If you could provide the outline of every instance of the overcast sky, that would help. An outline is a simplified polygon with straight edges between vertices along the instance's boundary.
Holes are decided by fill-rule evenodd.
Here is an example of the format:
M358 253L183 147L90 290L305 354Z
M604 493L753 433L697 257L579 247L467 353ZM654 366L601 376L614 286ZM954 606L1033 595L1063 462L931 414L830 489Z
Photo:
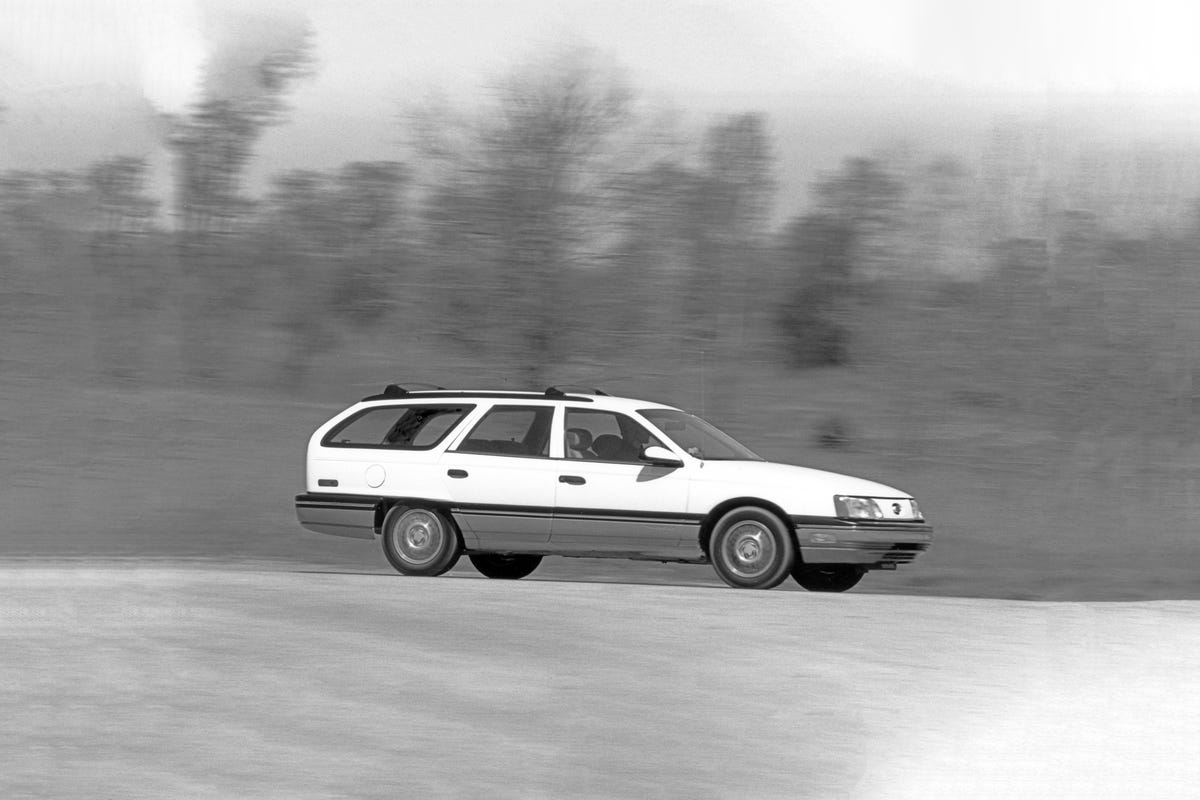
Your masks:
M280 31L305 21L314 29L319 71L293 93L293 121L264 140L262 169L334 165L350 159L396 157L397 109L433 89L469 101L497 75L542 49L565 42L593 46L625 68L641 97L699 114L763 109L771 114L785 174L808 174L836 157L836 149L883 144L898 132L951 146L969 116L973 125L997 108L1028 107L1082 95L1120 104L1157 95L1176 127L1195 124L1200 90L1199 4L1153 0L710 0L268 0L0 0L0 102L10 107L0 125L0 167L78 166L112 153L151 155L160 148L161 129L147 122L148 110L179 111L198 95L203 64L235 34L230 22L249 9L270 13Z

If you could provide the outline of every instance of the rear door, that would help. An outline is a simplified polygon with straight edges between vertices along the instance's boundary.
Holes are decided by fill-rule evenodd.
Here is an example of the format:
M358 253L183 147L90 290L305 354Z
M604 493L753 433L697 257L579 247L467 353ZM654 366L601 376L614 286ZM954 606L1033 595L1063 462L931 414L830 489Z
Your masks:
M558 465L554 519L551 540L556 552L580 554L682 557L694 557L698 549L699 517L686 515L689 486L688 467L654 467L638 460L642 446L648 444L665 445L631 416L613 411L568 406L564 410L563 431L565 458L555 460Z
M556 408L552 403L495 404L443 455L439 470L452 502L452 512L471 548L497 552L546 551L549 542L558 469L549 455Z

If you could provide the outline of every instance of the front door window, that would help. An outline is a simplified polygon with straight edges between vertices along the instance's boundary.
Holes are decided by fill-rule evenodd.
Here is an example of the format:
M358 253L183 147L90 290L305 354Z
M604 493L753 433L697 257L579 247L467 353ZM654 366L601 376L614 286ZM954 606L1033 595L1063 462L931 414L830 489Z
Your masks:
M626 415L608 411L568 408L566 412L565 435L564 443L566 457L570 459L593 460L628 463L639 463L642 448L647 445L659 445L663 444L645 428Z

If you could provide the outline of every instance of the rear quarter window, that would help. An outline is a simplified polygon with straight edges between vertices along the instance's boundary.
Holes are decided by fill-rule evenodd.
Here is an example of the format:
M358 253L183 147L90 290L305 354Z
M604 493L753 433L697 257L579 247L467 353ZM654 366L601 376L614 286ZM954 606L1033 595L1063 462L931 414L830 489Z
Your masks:
M322 446L332 447L400 449L424 450L432 448L442 441L475 406L465 404L445 404L447 405L391 406L370 408L359 412L334 427L322 440Z

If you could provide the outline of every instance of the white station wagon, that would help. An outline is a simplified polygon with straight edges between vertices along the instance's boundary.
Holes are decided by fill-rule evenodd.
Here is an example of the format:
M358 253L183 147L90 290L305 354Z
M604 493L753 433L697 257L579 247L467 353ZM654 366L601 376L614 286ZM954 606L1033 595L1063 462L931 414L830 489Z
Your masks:
M295 500L299 524L312 531L369 540L380 539L388 561L402 574L431 576L445 573L464 555L486 577L514 579L530 575L545 556L597 557L711 564L721 579L733 587L768 589L791 577L812 591L844 591L857 584L866 571L907 564L929 547L933 535L912 497L894 488L854 477L766 461L704 420L674 407L570 387L552 387L543 392L445 390L390 385L380 394L368 397L333 417L314 432L307 449L307 491Z

